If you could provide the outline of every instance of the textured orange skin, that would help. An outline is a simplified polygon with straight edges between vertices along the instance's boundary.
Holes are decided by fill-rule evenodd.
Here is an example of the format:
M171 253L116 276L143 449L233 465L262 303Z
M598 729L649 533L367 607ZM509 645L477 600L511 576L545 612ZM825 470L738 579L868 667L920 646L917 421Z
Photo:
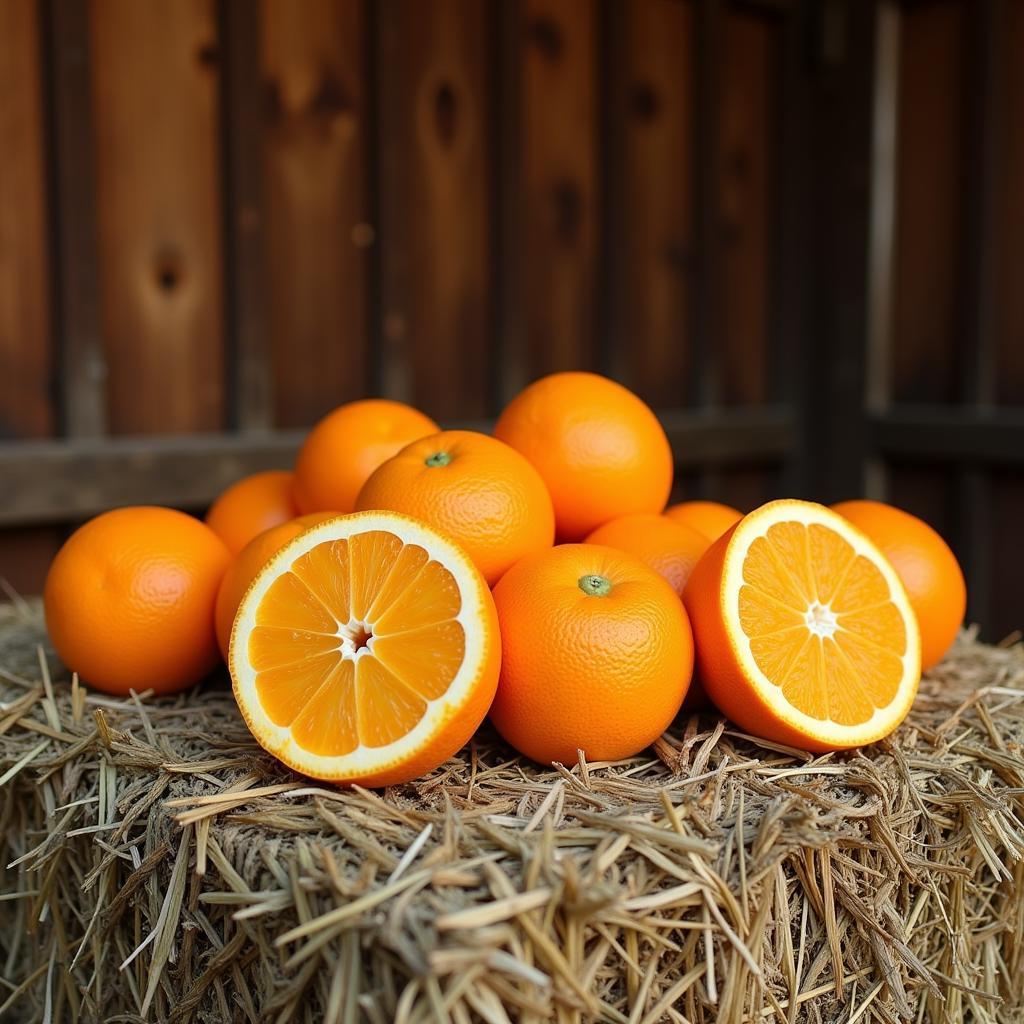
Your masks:
M538 470L552 496L559 541L580 541L606 521L632 513L662 511L670 493L673 474L673 456L663 428L651 410L636 395L607 378L584 372L568 372L549 375L528 386L504 409L495 427L495 436L520 451Z
M383 768L379 772L343 777L322 777L342 787L356 784L371 788L401 784L423 776L440 766L464 746L475 733L487 715L495 696L502 662L502 649L498 618L492 594L479 571L470 565L478 584L484 621L480 625L484 638L481 667L475 683L461 705L451 711L431 742L427 743L408 759ZM240 712L250 731L265 749L283 763L297 771L302 771L293 761L268 746L260 736L242 700L238 699L238 689L233 675L232 682ZM304 517L309 527L314 516ZM334 514L327 514L324 519L334 518ZM285 541L282 548L296 538Z
M659 737L674 719L686 694L693 670L693 639L685 610L671 586L634 556L602 545L562 545L517 562L493 589L504 649L501 676L490 719L510 745L539 763L576 763L579 748L589 760L613 760L635 755ZM579 579L594 574L608 578L613 587L606 596L591 596L579 589Z
M102 514L78 529L58 552L50 568L44 590L46 620L51 639L62 661L93 687L115 694L152 689L158 693L172 693L194 684L214 668L219 658L214 628L214 606L217 590L231 555L221 539L200 520L171 509L147 506L122 508Z
M426 415L403 403L385 399L366 399L345 404L328 414L313 427L299 451L295 467L293 495L299 513L305 514L323 511L352 512L360 489L374 470L412 441L437 431L439 426Z
M870 500L853 500L832 505L832 509L854 524L875 543L889 560L903 583L920 628L922 649L922 670L930 668L939 662L951 646L963 622L966 610L966 587L963 574L954 554L940 535L924 521L896 507Z
M357 510L385 509L415 517L461 545L490 585L494 584L511 565L530 553L552 546L554 538L554 516L550 496L539 474L520 453L490 436L469 431L443 431L412 443L373 472L356 499ZM426 460L437 453L447 453L452 460L443 466L427 466Z
M680 596L696 564L709 545L704 535L681 523L675 522L655 513L640 513L617 518L599 527L586 538L586 543L601 544L631 553L665 578Z
M732 507L721 503L709 501L688 501L669 506L663 514L674 521L684 524L704 535L707 539L706 548L743 517L743 513Z
M218 590L215 608L215 622L218 645L224 660L227 661L232 628L235 616L242 599L261 568L285 544L311 526L334 516L330 511L297 517L264 531L251 540L232 560L228 566Z
M246 477L226 489L212 504L205 517L206 524L220 536L232 554L236 554L257 535L295 517L299 513L292 498L293 474L287 471L266 471Z

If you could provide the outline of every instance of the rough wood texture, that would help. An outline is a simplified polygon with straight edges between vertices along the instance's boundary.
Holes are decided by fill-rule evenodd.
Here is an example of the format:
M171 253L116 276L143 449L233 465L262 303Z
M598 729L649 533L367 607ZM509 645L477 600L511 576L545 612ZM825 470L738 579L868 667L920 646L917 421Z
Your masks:
M595 0L522 0L521 41L523 66L522 71L523 296L530 377L565 369L596 369L598 360L599 248L601 244L598 91L598 6Z
M373 225L367 172L372 135L368 109L365 5L354 0L316 0L299 4L286 0L264 0L261 7L263 153L266 205L266 250L269 321L276 424L285 427L307 427L338 404L364 395L370 385L370 273L373 248L379 242Z
M388 0L379 8L380 32L377 77L380 92L381 250L381 321L385 392L421 405L434 419L484 415L489 411L490 357L494 327L492 300L493 204L492 188L493 104L490 70L493 7L474 0L438 0L428 5L412 0Z
M109 699L40 670L41 624L30 609L0 611L0 847L0 949L12 982L0 1010L56 1020L277 1021L574 1019L654 1023L663 1020L845 1022L964 1021L1001 1024L1024 1013L1019 919L1024 911L1024 650L984 647L966 636L925 680L907 722L886 742L849 754L814 757L789 748L762 746L713 715L681 717L649 751L627 761L542 768L518 759L486 728L452 760L416 783L373 793L312 784L274 763L250 738L229 690L219 679L178 698Z
M110 425L115 433L151 433L217 429L224 424L224 318L218 125L218 43L213 0L180 0L166 4L141 4L133 0L94 0L90 9L98 212L100 241L102 325L109 367Z

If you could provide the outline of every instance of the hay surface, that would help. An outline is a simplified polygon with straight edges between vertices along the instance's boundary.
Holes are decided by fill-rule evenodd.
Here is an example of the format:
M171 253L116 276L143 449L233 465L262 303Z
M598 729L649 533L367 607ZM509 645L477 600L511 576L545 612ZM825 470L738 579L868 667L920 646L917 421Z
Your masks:
M59 1021L472 1021L540 1020L675 1021L1023 1021L1024 1011L1024 652L963 641L924 683L911 717L893 740L852 755L817 757L753 742L711 716L680 721L650 754L625 762L543 771L515 758L489 734L422 782L377 793L339 790L311 783L276 765L253 744L223 684L175 699L115 701L45 676L35 646L45 641L37 609L0 611L0 1019Z

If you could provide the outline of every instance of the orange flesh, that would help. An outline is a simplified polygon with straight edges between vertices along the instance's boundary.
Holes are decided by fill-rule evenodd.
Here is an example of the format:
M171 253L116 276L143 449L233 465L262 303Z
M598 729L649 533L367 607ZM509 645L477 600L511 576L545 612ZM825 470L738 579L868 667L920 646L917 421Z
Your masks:
M903 675L902 657L907 649L907 633L897 606L890 599L889 585L876 567L836 532L823 525L788 522L775 524L751 543L743 563L743 583L739 592L739 623L750 642L752 657L767 679L780 688L787 702L810 717L852 727L868 721L877 709L887 707L895 697Z
M455 577L417 545L408 545L387 531L373 531L344 540L322 542L302 556L271 585L258 606L248 649L260 702L274 724L290 727L294 740L307 751L320 756L344 756L360 746L384 747L410 732L427 712L427 703L445 694L464 660L465 632L456 618L462 603Z

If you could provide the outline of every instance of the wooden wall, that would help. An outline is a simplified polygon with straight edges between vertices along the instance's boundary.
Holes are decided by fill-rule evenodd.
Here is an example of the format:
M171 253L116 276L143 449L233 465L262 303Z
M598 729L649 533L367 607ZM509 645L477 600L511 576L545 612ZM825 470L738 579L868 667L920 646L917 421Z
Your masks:
M47 559L71 523L117 500L173 501L197 509L233 474L289 461L300 431L340 401L380 393L414 402L443 422L485 422L528 379L559 368L596 368L633 386L663 414L679 458L679 494L716 496L747 508L784 491L828 500L871 489L928 516L953 540L972 573L972 608L994 634L1024 623L1024 598L1016 595L1024 554L1008 553L1024 503L1016 407L1024 403L1024 71L1024 10L1018 0L830 0L57 0L0 0L0 492L0 575L24 593L38 590Z

